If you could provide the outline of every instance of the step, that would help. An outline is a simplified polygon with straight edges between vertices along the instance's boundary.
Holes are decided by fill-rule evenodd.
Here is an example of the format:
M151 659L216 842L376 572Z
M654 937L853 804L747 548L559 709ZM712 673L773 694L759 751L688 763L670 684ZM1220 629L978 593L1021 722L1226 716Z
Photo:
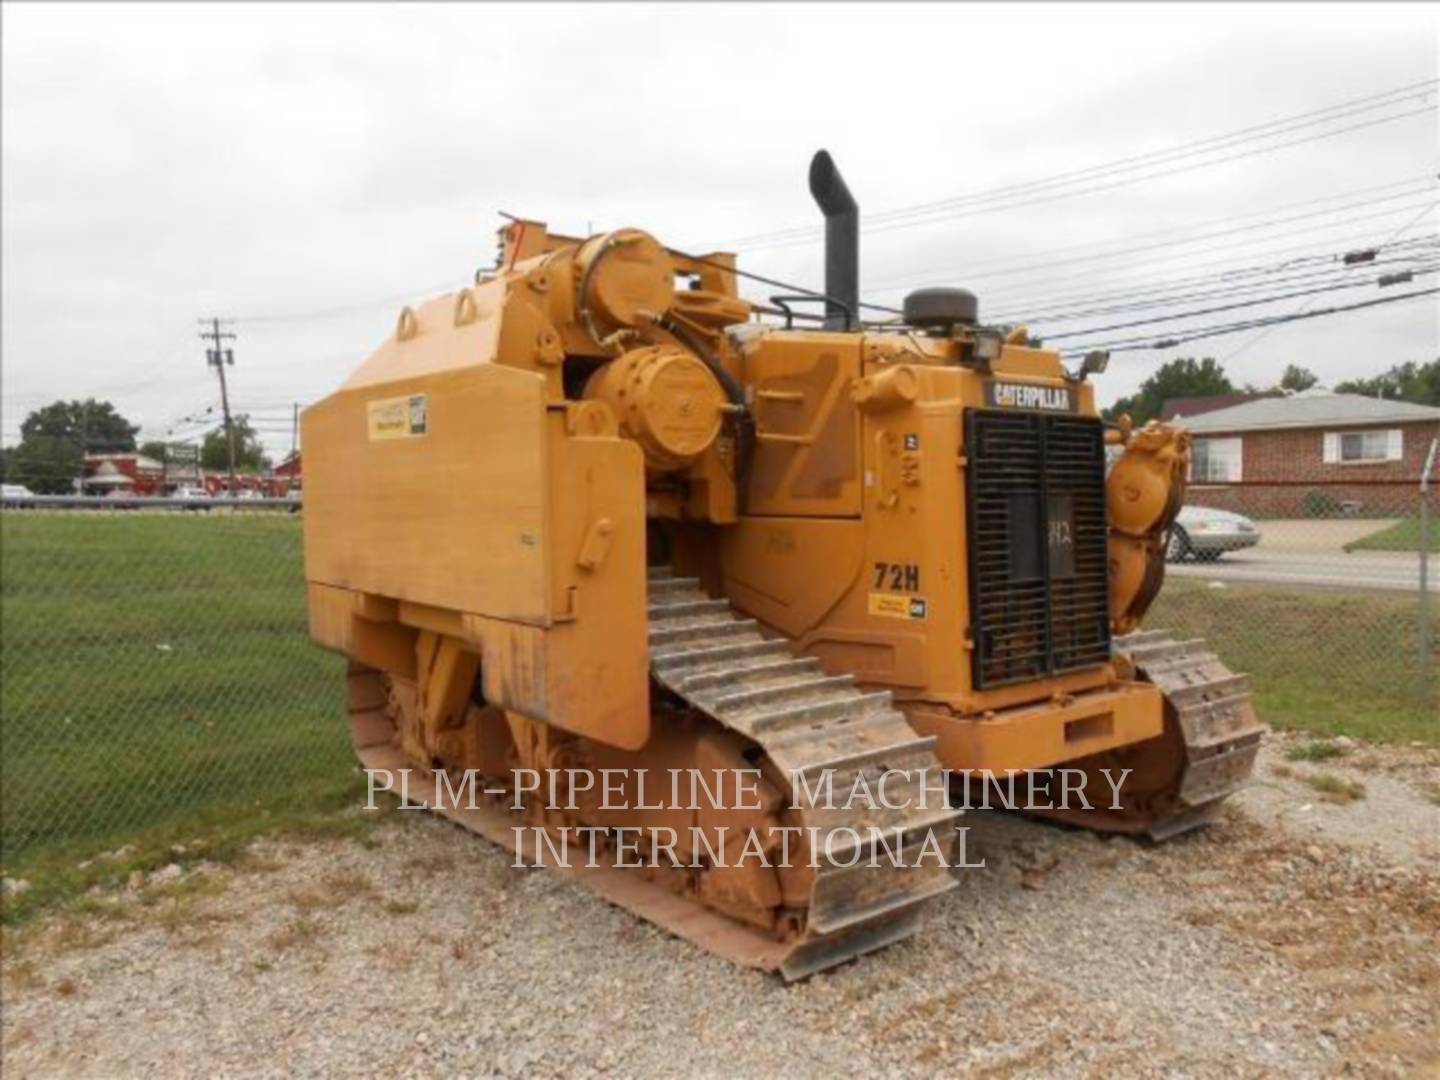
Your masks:
M829 771L842 772L857 771L871 765L888 761L901 760L908 755L922 753L932 753L938 739L934 736L925 736L896 742L848 755L839 755L807 762L799 770L808 777Z
M814 932L829 935L884 916L892 917L908 908L914 908L957 887L958 883L950 873L938 874L919 889L880 900L868 906L830 913L811 914L809 921L810 929Z
M784 657L767 657L756 663L739 665L697 673L683 678L681 685L685 693L699 692L724 686L733 681L759 677L772 678L820 670L820 662L813 658Z
M1238 674L1213 681L1177 688L1167 693L1166 697L1178 708L1217 703L1241 696L1248 696L1251 690L1248 675ZM1207 702L1207 695L1211 696Z
M683 673L687 668L697 668L733 660L739 661L749 658L791 656L789 644L783 638L713 645L706 645L672 651L659 655L652 655L652 665L658 674L672 676Z
M703 591L698 578L682 578L670 577L668 578L653 579L648 582L649 588L649 593L652 598L658 596L691 590Z
M804 676L793 681L737 691L721 695L713 699L710 706L717 711L734 712L768 704L799 699L851 689L854 684L854 675L826 676Z
M647 608L647 614L652 621L710 614L728 613L729 609L728 601L705 599L700 600L684 599L671 603L650 603Z
M874 693L850 695L809 703L800 703L742 718L744 725L757 734L794 727L807 723L819 723L847 716L857 716L890 708L893 697L888 690Z
M754 620L727 619L691 623L675 627L653 626L649 629L648 638L652 653L657 649L675 645L708 640L719 643L731 638L758 633L758 623Z
M1185 641L1170 641L1144 645L1126 650L1133 662L1141 666L1157 665L1183 658L1187 660L1197 655L1197 650L1207 652L1204 639L1192 639Z

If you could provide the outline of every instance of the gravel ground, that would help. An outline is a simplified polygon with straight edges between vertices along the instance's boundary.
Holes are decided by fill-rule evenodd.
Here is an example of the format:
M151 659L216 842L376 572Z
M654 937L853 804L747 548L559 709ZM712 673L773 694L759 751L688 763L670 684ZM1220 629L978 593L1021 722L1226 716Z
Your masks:
M210 870L164 887L181 894L142 905L142 893L109 901L141 913L126 924L54 919L5 958L3 1061L6 1076L359 1075L776 1075L962 1073L981 1075L1416 1075L1440 1069L1440 751L1357 747L1338 760L1307 764L1283 760L1297 740L1276 736L1264 752L1255 785L1231 801L1219 826L1158 849L989 812L970 815L969 854L988 866L961 872L960 887L937 906L925 932L903 944L794 986L727 965L593 898L560 874L510 868L508 856L434 818L403 814L371 850L349 841L260 844L248 868ZM1320 772L1365 785L1364 797L1329 802L1307 782Z

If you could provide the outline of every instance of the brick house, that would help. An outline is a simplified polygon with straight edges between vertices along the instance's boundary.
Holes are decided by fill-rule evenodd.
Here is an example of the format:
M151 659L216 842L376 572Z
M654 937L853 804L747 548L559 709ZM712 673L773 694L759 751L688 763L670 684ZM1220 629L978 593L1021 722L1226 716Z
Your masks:
M1282 397L1265 398L1178 419L1194 436L1188 503L1236 511L1257 518L1351 515L1381 518L1416 512L1419 480L1432 439L1440 438L1440 409L1396 400L1311 390Z

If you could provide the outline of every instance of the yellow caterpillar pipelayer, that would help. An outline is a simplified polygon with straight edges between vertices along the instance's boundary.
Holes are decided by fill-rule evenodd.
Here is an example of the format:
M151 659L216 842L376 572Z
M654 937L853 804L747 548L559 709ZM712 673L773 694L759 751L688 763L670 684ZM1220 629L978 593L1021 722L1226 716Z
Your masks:
M1259 737L1247 685L1200 645L1134 631L1161 584L1166 535L1182 500L1189 441L1170 427L1103 426L1088 376L1104 366L1098 355L1074 373L1022 330L984 327L973 295L953 288L912 292L899 320L861 324L858 301L858 209L827 153L812 161L810 186L827 219L825 311L792 316L796 299L742 300L732 254L682 255L636 228L576 239L518 219L503 227L498 265L470 286L402 311L393 334L337 391L304 413L305 549L311 636L351 658L347 704L361 761L419 801L537 862L563 865L598 893L734 960L800 977L912 933L925 906L955 881L936 849L951 850L955 813L936 792L938 770L1075 770L1086 798L1049 812L1086 826L1163 837L1202 822L1251 771ZM727 779L707 799L626 798L682 773ZM891 780L886 797L837 805L816 795L821 777L849 790ZM556 837L589 836L588 858L567 858ZM490 795L445 799L467 776ZM1106 447L1120 454L1106 479Z

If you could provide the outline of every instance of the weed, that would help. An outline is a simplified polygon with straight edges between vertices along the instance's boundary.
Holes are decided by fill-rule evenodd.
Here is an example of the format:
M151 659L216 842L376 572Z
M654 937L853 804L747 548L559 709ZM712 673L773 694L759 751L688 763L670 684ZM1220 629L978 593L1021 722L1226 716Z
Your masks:
M287 894L287 901L300 912L311 912L337 908L358 897L372 894L375 886L362 874L356 873L331 874L318 884L290 890Z
M398 899L393 898L384 900L382 907L385 912L392 915L407 915L415 913L419 907L418 901L406 899Z
M1320 773L1303 777L1303 781L1327 801L1344 804L1365 798L1365 789L1362 784L1346 780L1329 773Z
M266 938L266 943L274 952L285 952L295 948L311 944L321 936L323 929L318 922L311 918L303 917L294 920L271 932Z
M455 865L455 860L453 855L446 853L432 853L412 857L406 861L406 867L418 871L427 876L452 870Z
M1327 760L1343 756L1346 752L1341 748L1329 742L1318 741L1305 743L1290 748L1285 754L1286 760L1310 762Z
M7 960L3 970L3 985L6 992L11 993L40 989L45 983L32 960Z
M57 952L63 953L95 949L106 944L114 938L114 932L110 930L102 930L82 918L70 917L60 922L55 929L50 942Z

